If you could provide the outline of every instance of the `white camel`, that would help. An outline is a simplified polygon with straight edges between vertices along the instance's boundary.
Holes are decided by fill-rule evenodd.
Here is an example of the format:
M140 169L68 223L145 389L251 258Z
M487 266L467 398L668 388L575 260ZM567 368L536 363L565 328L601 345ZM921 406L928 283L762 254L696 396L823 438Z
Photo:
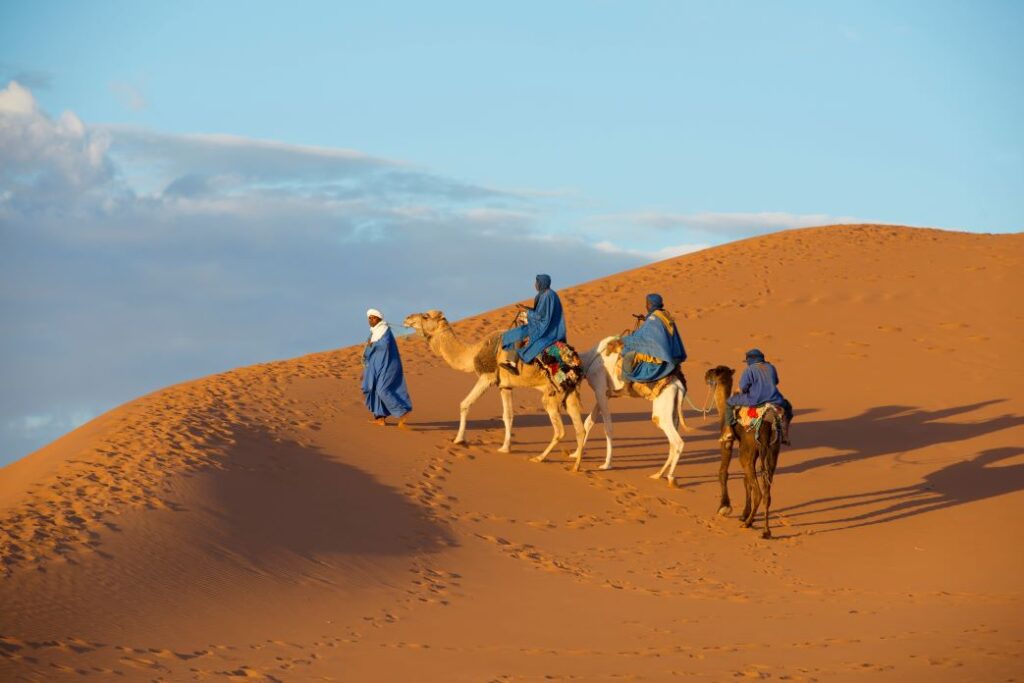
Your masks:
M542 402L551 422L554 432L552 440L541 454L531 459L535 462L543 462L566 434L560 412L563 396L561 392L555 390L543 369L531 363L522 363L519 375L513 375L500 367L497 359L501 334L494 333L475 343L467 344L460 341L441 311L433 310L424 313L415 313L406 317L402 324L418 331L427 342L430 349L454 369L477 374L477 381L460 405L460 425L453 443L464 444L467 419L470 408L489 387L499 386L503 406L504 440L498 452L509 453L510 448L513 417L512 388L534 388L542 393ZM579 389L577 388L564 397L566 410L572 421L576 432L577 448L569 457L576 460L572 471L579 471L585 441Z
M607 470L612 468L613 436L612 416L609 407L610 392L621 392L627 387L617 368L623 347L621 339L613 336L604 339L594 348L580 355L587 379L595 395L595 406L586 419L584 427L584 443L595 424L596 415L602 417L606 440L606 457L603 465L598 469ZM650 475L652 479L666 478L670 486L675 486L674 472L684 447L684 441L678 430L680 424L684 431L688 430L683 417L683 402L686 391L682 382L674 376L652 402L652 420L665 434L669 441L669 452L665 463L656 474Z

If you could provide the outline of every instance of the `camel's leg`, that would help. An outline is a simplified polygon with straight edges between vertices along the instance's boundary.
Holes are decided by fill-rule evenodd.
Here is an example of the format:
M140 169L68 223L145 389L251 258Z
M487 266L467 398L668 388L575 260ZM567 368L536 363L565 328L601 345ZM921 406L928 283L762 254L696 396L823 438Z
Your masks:
M542 402L551 422L553 430L553 436L551 441L541 454L531 459L534 462L543 462L558 443L559 443L564 436L564 427L562 424L561 417L558 407L559 401L557 396L551 396L545 393Z
M663 477L668 468L671 460L671 449L670 452L670 456L656 474L649 475L649 478L657 480ZM660 417L656 411L656 405L652 409L652 415L651 419L654 425L659 428L662 428L662 422Z
M751 444L752 453L742 458L744 467L744 474L750 496L749 511L744 519L743 526L748 528L751 527L757 512L760 506L762 495L756 472L757 452L757 444Z
M586 434L581 413L581 403L580 396L578 391L572 391L566 400L566 408L574 427L577 443L577 447L573 456L575 460L573 471L576 472L580 470L585 441Z
M685 442L679 430L681 425L685 430L685 423L682 410L683 405L684 389L680 384L675 390L663 392L668 395L662 410L671 411L671 429L664 430L670 442L670 452L672 456L672 461L667 476L669 486L675 486L674 472L685 446Z
M502 453L509 453L512 433L513 415L512 388L500 388L503 412L502 416L505 429L504 440L502 446L497 450Z
M719 441L720 451L720 460L719 477L721 492L720 505L718 511L719 516L726 516L731 514L732 510L730 498L728 492L728 486L729 468L733 453L734 441L734 436L731 428L726 425L721 436Z
M454 444L464 444L467 417L470 408L488 388L491 384L493 380L487 376L479 376L476 383L468 394L463 400L460 405L460 423L458 432L454 440Z
M754 467L749 454L745 452L746 447L741 441L740 446L740 458L743 471L745 494L745 506L740 518L743 525L748 527L751 525L746 521L751 517L753 474L754 476Z
M597 397L598 402L601 406L601 410L606 440L606 459L599 469L604 470L610 470L612 466L613 440L613 426L612 415L608 405L608 397L603 393Z
M764 465L763 479L765 510L765 525L762 538L771 538L771 532L769 522L769 517L771 502L771 489L775 470L777 462L779 444L777 443L772 446L766 447L767 459Z
M604 464L598 468L604 470L610 470L612 465L612 417L608 407L607 384L603 373L597 378L588 378L596 397L595 406L585 423L585 442L588 437L595 423L595 416L599 415L602 419L606 438L606 458Z
M601 410L600 403L596 401L591 411L584 422L584 432L585 442L589 437L589 435L596 423L595 416L603 417Z
M670 487L675 487L675 483L674 472L678 464L678 462L684 449L684 441L675 427L663 430L668 438L670 443L669 466L666 478Z
M650 476L654 479L658 479L665 475L670 486L674 486L674 471L683 449L683 441L677 430L677 395L675 390L666 389L652 402L652 422L662 430L669 442L669 450L665 463L657 474Z

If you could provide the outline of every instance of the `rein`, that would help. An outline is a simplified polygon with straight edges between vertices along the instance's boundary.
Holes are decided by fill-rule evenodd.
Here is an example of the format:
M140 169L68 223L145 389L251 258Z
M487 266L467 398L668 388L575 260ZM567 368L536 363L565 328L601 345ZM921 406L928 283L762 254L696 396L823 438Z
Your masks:
M702 419L706 421L707 414L710 412L708 406L713 395L712 390L717 387L717 381L707 383L706 395L703 408L698 408L690 399L688 393L684 395L684 397L693 409L702 413Z

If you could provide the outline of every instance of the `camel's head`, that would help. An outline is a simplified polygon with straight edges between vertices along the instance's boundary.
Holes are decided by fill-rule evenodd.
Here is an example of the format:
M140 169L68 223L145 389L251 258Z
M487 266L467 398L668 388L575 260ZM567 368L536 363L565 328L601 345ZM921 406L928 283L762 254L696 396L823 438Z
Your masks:
M424 338L429 340L441 327L447 325L448 323L443 313L438 310L431 310L424 313L417 313L411 314L404 319L403 326L417 330Z
M722 365L709 369L705 374L705 382L710 386L721 385L728 388L731 388L735 371L731 368Z

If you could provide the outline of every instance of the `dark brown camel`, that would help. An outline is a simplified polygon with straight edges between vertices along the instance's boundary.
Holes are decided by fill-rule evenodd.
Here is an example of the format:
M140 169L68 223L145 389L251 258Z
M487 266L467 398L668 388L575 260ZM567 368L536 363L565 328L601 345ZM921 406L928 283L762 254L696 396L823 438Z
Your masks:
M727 403L727 398L732 392L734 370L725 366L718 366L705 372L705 380L712 389L716 406L720 419L720 436L719 440L721 456L719 475L721 495L719 515L726 516L732 512L727 486L728 471L732 456L734 442L738 439L746 496L745 505L741 520L742 527L751 527L763 497L765 505L765 524L762 536L770 539L769 514L771 499L771 486L777 464L781 442L780 435L774 434L770 419L762 422L756 434L738 425L729 425L730 408ZM760 460L761 472L756 471Z

